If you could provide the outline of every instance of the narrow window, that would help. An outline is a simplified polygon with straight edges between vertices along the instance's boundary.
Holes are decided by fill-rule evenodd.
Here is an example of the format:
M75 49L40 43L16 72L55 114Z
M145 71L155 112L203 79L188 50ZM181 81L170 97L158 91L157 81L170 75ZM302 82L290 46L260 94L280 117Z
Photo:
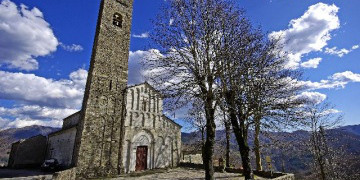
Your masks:
M147 103L145 98L143 98L143 111L146 111L148 109L146 107Z
M131 89L131 109L134 110L134 91L135 90Z
M145 116L146 115L142 114L142 127L145 127Z
M156 101L157 105L157 113L159 113L159 97L157 97L157 103Z
M122 21L122 15L118 13L115 13L113 16L113 25L117 26L118 27L122 28L122 23L123 19Z
M132 127L133 121L133 113L130 113L130 127Z
M140 100L140 91L137 87L136 91L137 89L137 106L136 110L139 110Z
M156 117L157 116L153 115L153 127L155 130L156 126Z

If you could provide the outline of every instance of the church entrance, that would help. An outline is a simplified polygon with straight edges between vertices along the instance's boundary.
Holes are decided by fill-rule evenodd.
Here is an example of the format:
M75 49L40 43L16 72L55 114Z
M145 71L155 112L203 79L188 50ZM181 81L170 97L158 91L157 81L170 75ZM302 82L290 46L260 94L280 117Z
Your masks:
M147 157L148 147L146 146L138 146L136 152L136 162L135 171L141 171L147 169Z

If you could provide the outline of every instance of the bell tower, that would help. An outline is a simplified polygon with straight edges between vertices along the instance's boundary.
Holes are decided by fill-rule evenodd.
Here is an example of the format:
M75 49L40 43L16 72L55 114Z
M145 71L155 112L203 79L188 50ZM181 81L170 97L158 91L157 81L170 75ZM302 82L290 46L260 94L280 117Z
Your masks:
M73 162L76 169L76 178L87 178L115 176L120 173L122 169L121 164L121 154L123 130L125 94L125 90L127 86L129 50L133 0L101 0L101 5L99 13L89 72L86 87L82 108L82 114L78 126L73 157Z

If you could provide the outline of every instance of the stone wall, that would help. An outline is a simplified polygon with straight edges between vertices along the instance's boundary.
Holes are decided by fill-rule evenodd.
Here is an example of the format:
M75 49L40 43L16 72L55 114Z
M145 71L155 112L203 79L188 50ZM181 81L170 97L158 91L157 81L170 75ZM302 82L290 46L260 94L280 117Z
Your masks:
M14 149L11 149L15 151L10 153L13 154L11 160L11 166L9 167L16 168L39 167L40 167L43 162L44 162L46 149L47 140L46 136L38 135L22 141L15 143Z
M74 146L76 134L76 127L74 127L69 129L63 130L50 134L48 138L48 143L46 159L50 159L52 158L57 159L60 164L66 167L69 167L73 164L72 161Z
M295 180L295 175L293 174L286 174L284 175L283 175L274 179L275 180Z
M202 155L203 154L184 154L182 159L181 162L187 163L202 164L203 164Z

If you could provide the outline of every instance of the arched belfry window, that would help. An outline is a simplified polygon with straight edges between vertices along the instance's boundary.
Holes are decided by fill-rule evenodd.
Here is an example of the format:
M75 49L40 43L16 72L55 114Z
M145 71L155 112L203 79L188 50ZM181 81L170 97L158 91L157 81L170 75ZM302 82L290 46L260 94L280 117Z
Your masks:
M121 14L117 13L116 12L113 16L113 25L117 26L121 28L122 28L122 26L123 18Z

